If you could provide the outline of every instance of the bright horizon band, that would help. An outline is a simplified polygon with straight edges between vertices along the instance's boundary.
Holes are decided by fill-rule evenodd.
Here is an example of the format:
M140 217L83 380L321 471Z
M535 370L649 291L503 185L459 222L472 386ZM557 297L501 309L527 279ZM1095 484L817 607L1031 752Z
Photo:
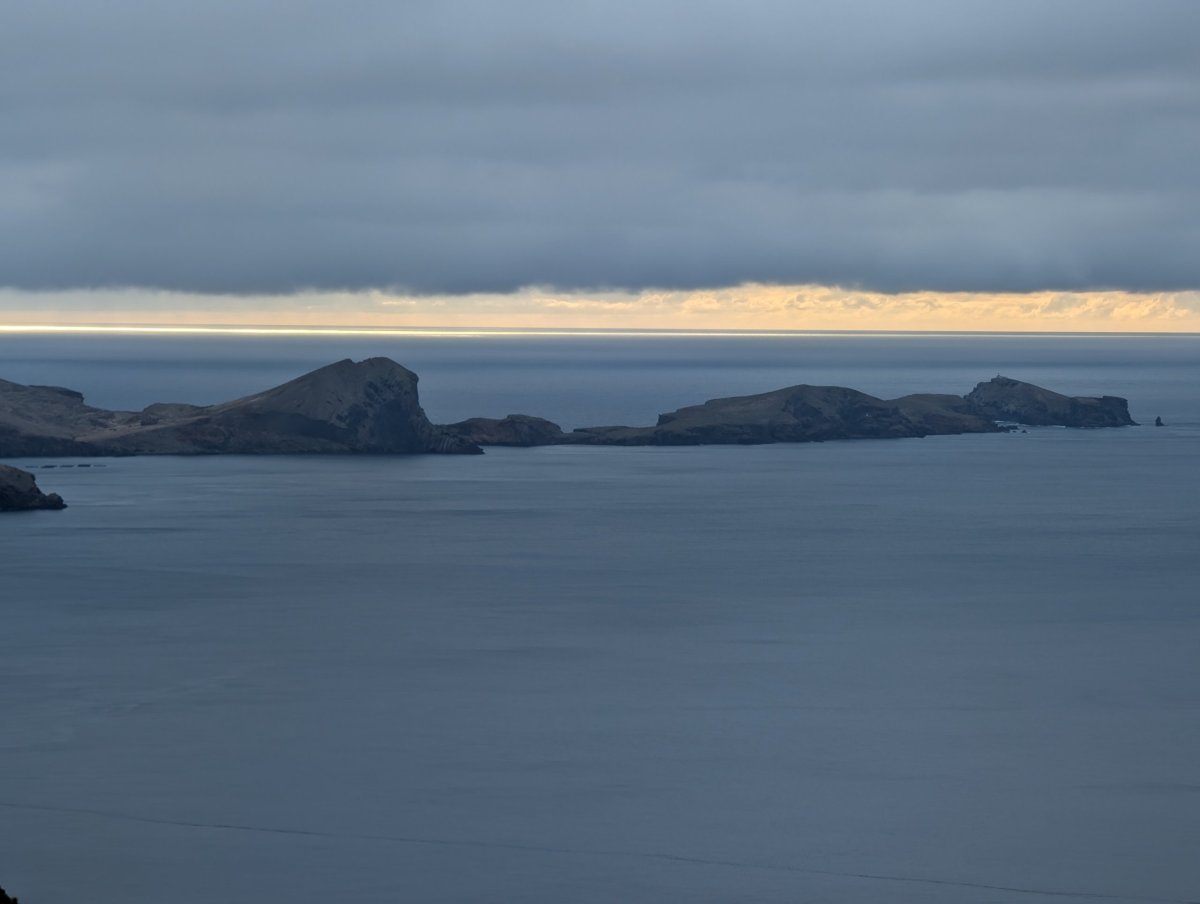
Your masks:
M111 325L0 324L0 334L111 334L299 336L392 336L438 338L601 337L622 338L785 338L794 337L861 338L874 336L899 338L912 337L1018 336L1031 338L1080 337L1120 338L1141 336L1188 337L1200 335L1200 331L1117 331L914 330L733 330L613 329L598 328L553 329L384 327L176 326L136 324Z
M828 286L745 285L704 290L565 291L534 287L509 293L421 296L376 290L356 292L301 292L283 295L212 295L139 289L87 289L41 292L0 289L0 330L7 332L147 332L278 333L282 334L388 332L409 335L517 334L562 335L593 332L714 335L824 332L1073 333L1200 333L1200 290L1148 293L1116 291L1014 293L1002 294L918 292L885 294Z

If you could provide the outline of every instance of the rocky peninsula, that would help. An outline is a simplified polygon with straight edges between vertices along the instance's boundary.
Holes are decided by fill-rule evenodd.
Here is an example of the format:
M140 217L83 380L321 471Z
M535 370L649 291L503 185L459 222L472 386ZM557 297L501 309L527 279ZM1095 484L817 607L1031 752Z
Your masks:
M1070 397L1003 376L978 384L968 395L920 394L885 400L845 387L799 385L755 395L716 399L660 415L655 426L595 426L568 432L542 418L517 413L503 418L476 417L450 425L432 425L419 403L416 374L385 357L339 361L264 392L210 407L158 402L138 412L105 410L87 405L81 393L59 387L23 385L0 380L0 456L93 456L151 454L443 453L478 454L483 446L753 444L1001 432L1019 424L1091 428L1133 425L1126 400L1118 397Z
M671 445L754 444L1003 432L1018 424L1092 428L1134 425L1125 399L1109 396L1098 398L1070 397L999 375L963 396L921 393L887 401L844 387L799 385L756 395L716 399L660 415L654 427L611 426L581 428L566 434L550 421L513 414L499 420L476 418L444 428L479 445Z
M63 499L56 493L46 494L37 487L35 477L28 472L11 466L0 464L0 512L45 509L56 510L66 508Z

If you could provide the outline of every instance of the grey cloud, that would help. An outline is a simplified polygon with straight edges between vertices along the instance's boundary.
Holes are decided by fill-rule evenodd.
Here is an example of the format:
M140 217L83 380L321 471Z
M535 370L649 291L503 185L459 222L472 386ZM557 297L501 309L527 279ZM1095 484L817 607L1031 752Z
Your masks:
M783 3L646 2L288 3L213 0L203 4L39 0L6 8L0 83L0 284L21 288L136 286L211 292L285 292L293 289L390 287L419 292L502 291L528 285L691 288L749 281L834 283L881 290L1172 289L1200 286L1200 179L1193 158L1200 141L1200 4L1171 0L1135 4L1107 0Z

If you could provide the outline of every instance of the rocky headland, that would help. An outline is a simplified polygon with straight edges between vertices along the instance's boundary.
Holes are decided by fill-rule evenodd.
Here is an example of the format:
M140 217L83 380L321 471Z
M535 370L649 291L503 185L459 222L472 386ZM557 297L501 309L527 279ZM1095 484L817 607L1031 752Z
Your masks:
M27 386L0 380L0 457L27 456L170 454L421 453L478 454L481 446L758 444L1001 432L1016 424L1091 428L1133 425L1126 400L1118 397L1070 397L1003 376L978 384L968 395L918 394L885 400L845 387L799 385L755 395L716 399L660 415L655 426L596 426L565 432L555 423L532 415L512 414L502 418L476 417L450 425L432 425L418 402L417 375L386 357L356 362L343 360L257 394L210 407L158 402L138 412L104 410L87 405L81 393L57 387Z
M418 401L417 375L387 358L372 358L360 362L340 361L258 394L209 407L159 402L138 412L112 411L87 406L81 393L56 387L28 386L0 380L0 457L27 456L166 454L417 453L480 453L478 446L430 423Z
M972 410L987 418L1033 426L1065 426L1085 429L1136 425L1129 414L1127 399L1113 396L1091 397L1069 397L1037 386L998 375L990 381L979 384L964 398Z
M0 464L0 512L46 509L56 510L66 508L62 497L55 493L46 494L37 486L35 477L28 472L14 467Z

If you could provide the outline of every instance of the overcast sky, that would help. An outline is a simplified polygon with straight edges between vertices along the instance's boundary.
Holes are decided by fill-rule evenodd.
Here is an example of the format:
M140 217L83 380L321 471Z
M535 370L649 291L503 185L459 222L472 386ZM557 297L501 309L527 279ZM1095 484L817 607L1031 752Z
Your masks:
M397 2L38 0L3 4L0 20L0 284L19 290L130 286L190 293L260 293L379 289L416 294L501 293L532 285L567 290L717 288L745 283L822 284L876 291L1182 290L1200 288L1200 3L1192 0L923 0L859 2L577 2Z

